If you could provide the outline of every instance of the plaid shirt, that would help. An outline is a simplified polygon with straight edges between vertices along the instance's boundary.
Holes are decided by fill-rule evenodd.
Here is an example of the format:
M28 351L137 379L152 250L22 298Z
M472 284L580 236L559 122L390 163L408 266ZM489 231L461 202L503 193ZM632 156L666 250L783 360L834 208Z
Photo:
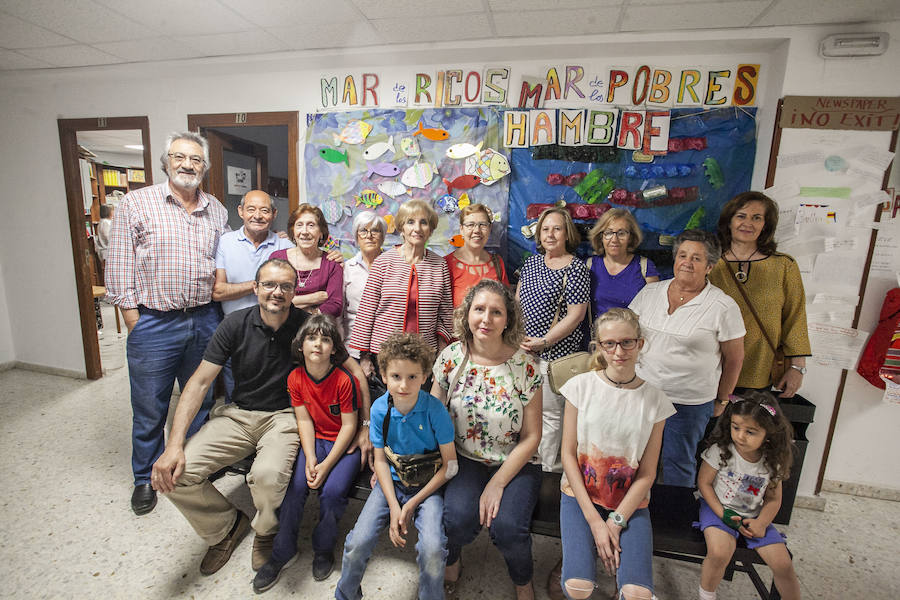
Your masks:
M227 210L215 197L198 190L199 203L190 215L172 195L167 181L161 184L145 187L126 194L115 211L105 272L108 300L124 309L135 309L139 304L155 310L166 311L198 306L210 302L215 276L215 257L219 238L227 229Z

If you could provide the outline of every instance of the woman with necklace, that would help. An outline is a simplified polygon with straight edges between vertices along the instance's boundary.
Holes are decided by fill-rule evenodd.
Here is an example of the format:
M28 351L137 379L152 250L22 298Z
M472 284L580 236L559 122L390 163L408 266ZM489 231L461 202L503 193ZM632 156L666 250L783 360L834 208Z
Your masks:
M723 206L718 225L718 234L724 253L709 275L710 281L734 299L740 308L747 332L744 341L745 360L737 384L739 390L754 389L768 390L773 386L781 392L780 398L793 397L802 384L806 368L806 357L811 355L805 307L806 297L799 268L792 257L777 252L774 236L778 221L778 209L775 202L760 192L751 191L739 194ZM780 348L788 364L773 375L773 363Z
M339 320L343 306L343 270L340 264L327 258L324 251L320 248L329 237L328 225L320 208L304 203L292 212L288 221L288 237L295 244L294 248L275 251L269 257L286 259L297 270L297 282L295 295L293 301L293 305L313 314L319 313L328 314Z
M493 213L486 205L476 203L462 208L459 215L460 231L463 243L462 247L445 256L452 282L454 307L460 306L469 289L481 280L487 278L496 280L508 285L509 283L502 258L497 254L491 254L485 248L490 238L493 219Z
M655 478L666 419L675 413L673 405L662 391L639 377L634 368L644 344L638 316L628 309L614 308L597 318L594 327L596 341L592 342L591 370L573 377L563 385L561 390L566 399L562 452L564 471L561 481L560 526L563 555L560 583L569 598L588 598L595 587L597 554L608 573L617 576L617 599L651 598L653 589L652 564L653 543L649 511L649 492Z
M642 232L630 211L620 208L614 208L605 212L596 222L588 235L595 252L595 256L588 258L585 264L590 272L591 290L591 314L596 317L615 307L625 308L639 291L648 283L659 281L659 274L653 262L645 257L637 256L635 252L642 240Z
M677 413L666 421L662 453L662 483L693 488L696 478L696 450L710 418L721 403L727 403L734 390L743 363L745 326L738 307L734 300L707 280L707 276L721 256L715 236L700 230L686 230L677 236L673 246L675 278L647 285L639 292L628 307L640 316L640 323L647 340L647 349L637 367L638 376L663 390L675 406Z
M421 334L429 345L439 351L452 339L453 311L450 279L444 259L425 247L438 222L438 216L429 203L419 199L412 199L399 206L395 220L404 242L383 252L373 261L352 329L348 347L357 352L377 355L381 345L391 334L405 332Z
M550 388L547 373L549 362L580 350L583 337L581 323L585 316L589 299L589 276L584 263L574 255L581 239L567 209L554 207L544 211L537 222L536 247L538 253L528 258L522 268L517 294L525 315L525 338L521 345L523 350L539 354L541 373L544 379L543 392L543 429L539 452L544 471L560 472L562 468L559 456L564 398Z
M521 310L509 289L495 280L485 278L468 291L455 314L455 333L459 339L444 349L435 363L432 395L447 403L455 425L459 473L447 483L444 495L444 517L448 554L444 580L447 600L454 599L460 576L462 547L474 541L482 527L489 529L491 539L503 556L518 600L534 600L530 523L541 485L541 468L533 460L541 436L542 384L535 356L520 349L524 328Z

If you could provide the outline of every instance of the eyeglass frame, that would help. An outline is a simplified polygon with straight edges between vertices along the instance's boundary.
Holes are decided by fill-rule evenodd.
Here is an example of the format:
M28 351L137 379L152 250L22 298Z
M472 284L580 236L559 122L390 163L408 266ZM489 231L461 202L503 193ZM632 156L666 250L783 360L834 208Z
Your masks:
M178 164L183 163L187 158L193 166L199 167L206 164L205 160L202 156L196 155L187 155L180 153L167 153L167 155L174 163Z
M614 236L620 240L626 239L628 237L633 233L629 230L625 229L615 230L617 231L609 230L604 230L602 233L603 239L607 240L611 240Z
M291 283L279 283L272 281L266 281L262 282L258 282L257 285L264 290L269 293L273 292L278 288L280 288L282 292L286 294L294 292L295 288L295 284Z
M356 237L370 238L374 237L378 235L384 236L384 232L379 228L371 229L367 229L360 227L362 228L357 229Z
M600 340L596 341L597 345L605 351L610 353L615 352L618 346L621 346L623 350L628 351L635 349L638 345L641 338L628 338L620 341L610 340ZM627 348L626 344L632 346ZM607 345L611 344L611 346Z
M493 223L487 222L468 222L466 223L462 223L460 227L468 231L471 231L475 229L484 230L490 230Z

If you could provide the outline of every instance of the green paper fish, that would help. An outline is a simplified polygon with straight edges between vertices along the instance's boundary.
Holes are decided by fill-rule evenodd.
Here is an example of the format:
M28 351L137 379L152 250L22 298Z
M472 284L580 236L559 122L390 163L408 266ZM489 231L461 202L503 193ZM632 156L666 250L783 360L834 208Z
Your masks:
M337 163L344 162L349 168L349 159L347 151L341 152L333 148L323 148L319 150L320 156L326 161L333 163Z

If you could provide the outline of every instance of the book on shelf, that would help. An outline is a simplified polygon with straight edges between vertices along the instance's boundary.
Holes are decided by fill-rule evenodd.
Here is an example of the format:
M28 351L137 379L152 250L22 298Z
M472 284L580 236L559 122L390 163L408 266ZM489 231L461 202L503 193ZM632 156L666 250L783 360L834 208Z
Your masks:
M115 170L105 169L103 173L104 186L127 187L127 178L125 173Z
M127 169L127 180L130 182L141 183L145 183L145 177L143 169Z

